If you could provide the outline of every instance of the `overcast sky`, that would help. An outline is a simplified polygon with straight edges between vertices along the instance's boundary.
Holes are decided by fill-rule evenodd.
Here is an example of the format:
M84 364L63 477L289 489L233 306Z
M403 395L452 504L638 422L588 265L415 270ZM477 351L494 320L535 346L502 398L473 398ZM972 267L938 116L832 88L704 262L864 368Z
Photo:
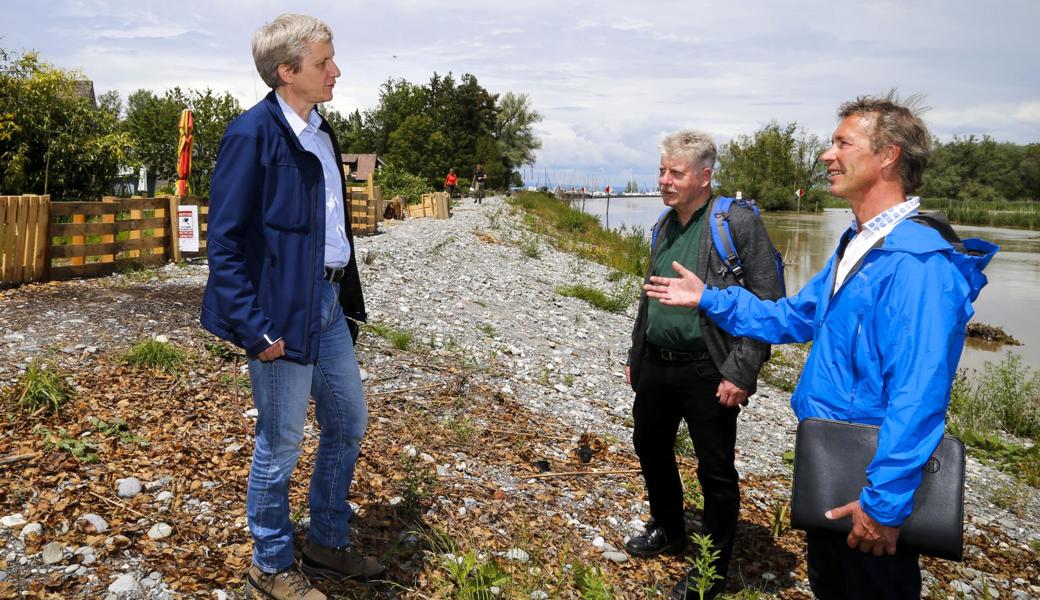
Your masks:
M898 88L901 94L925 94L927 123L941 139L973 133L1021 143L1040 142L1040 46L1035 38L1040 21L1040 0L956 0L841 2L754 0L714 2L553 1L445 2L433 0L266 1L230 0L1 0L0 46L12 51L38 50L47 62L86 73L99 93L115 89L123 96L143 87L160 93L171 86L229 91L247 108L268 91L255 72L249 48L252 32L282 12L303 12L323 18L334 30L337 61L343 71L332 105L342 112L375 107L380 83L391 77L425 83L433 72L473 73L489 91L526 93L545 120L536 127L543 144L531 182L619 184L631 178L652 186L658 160L657 145L663 134L685 126L714 133L719 143L752 132L772 120L798 123L810 131L829 138L837 105L853 96Z

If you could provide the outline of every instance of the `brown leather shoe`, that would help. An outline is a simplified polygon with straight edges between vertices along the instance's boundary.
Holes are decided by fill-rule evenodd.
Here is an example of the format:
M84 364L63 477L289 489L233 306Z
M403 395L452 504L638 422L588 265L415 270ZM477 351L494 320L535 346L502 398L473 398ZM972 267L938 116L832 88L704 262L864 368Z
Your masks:
M274 574L265 573L253 564L248 570L246 576L246 597L258 600L327 600L326 595L314 588L304 576L293 567Z
M385 573L385 567L374 559L363 555L354 546L330 547L322 546L307 540L304 544L302 550L301 570L305 574L312 577L322 577L335 581L341 581L345 579L354 579L364 581L381 578Z

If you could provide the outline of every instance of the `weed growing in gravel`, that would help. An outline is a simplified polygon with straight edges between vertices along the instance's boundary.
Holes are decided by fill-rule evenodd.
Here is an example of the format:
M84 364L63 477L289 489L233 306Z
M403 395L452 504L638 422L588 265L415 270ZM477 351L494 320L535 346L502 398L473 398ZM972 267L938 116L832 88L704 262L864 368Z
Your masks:
M778 346L773 346L770 360L764 364L760 375L762 379L771 385L787 392L791 392L795 389L805 363L811 343Z
M438 256L442 254L444 248L449 244L453 242L457 239L455 235L450 235L445 238L437 242L432 246L430 250L430 254L433 255Z
M203 342L204 347L210 356L225 361L231 361L241 353L237 348L226 342L216 338L208 339Z
M44 436L45 448L56 448L66 452L78 460L85 463L94 463L98 462L97 448L95 444L89 442L78 438L69 434L65 429L61 428L54 432L44 427L38 427L33 432Z
M595 307L613 313L620 313L625 311L631 304L633 300L631 294L615 292L609 296L601 290L581 284L558 286L555 291L562 296L573 297L583 300Z
M488 226L492 229L499 229L501 226L501 221L503 214L500 209L496 209L485 214L488 222Z
M1031 373L1030 367L1022 365L1021 356L1010 352L999 363L985 362L983 372L973 382L962 376L958 376L951 394L950 410L955 415L960 427L985 433L1000 429L1013 435L1040 439L1040 373Z
M713 562L719 558L720 551L714 548L710 535L704 534L695 534L690 537L694 547L694 554L688 560L699 574L695 582L696 586L689 591L697 591L698 597L702 600L715 582L723 578L716 571Z
M467 417L461 417L448 415L442 422L442 425L448 434L449 433L459 445L466 445L475 440L479 432L473 421Z
M770 529L774 538L780 538L789 528L789 504L787 500L783 499L779 499L774 502L772 509L772 520Z
M477 326L477 329L483 333L489 338L494 338L496 332L493 326L486 323L482 323Z
M516 240L516 243L524 256L528 258L537 259L541 257L541 251L539 245L538 237L531 233L526 233Z
M1019 517L1024 517L1028 506L1036 492L1028 485L1021 481L1015 481L1011 483L1003 483L991 492L989 500L996 506L1010 512Z
M239 373L237 370L232 373L224 373L220 376L219 380L222 385L230 389L239 393L246 394L250 393L251 389L251 383L248 375Z
M414 333L403 329L397 329L381 323L371 322L362 325L363 329L369 331L378 336L388 340L394 347L400 350L408 350L414 339Z
M39 359L35 359L30 362L26 371L13 386L7 389L3 394L5 400L22 410L35 414L46 412L57 414L63 405L74 397L72 386L66 381L66 375L50 362Z
M184 353L165 340L153 338L136 343L129 351L122 355L121 359L125 363L130 365L157 368L169 373L173 373L181 365L186 361Z
M149 446L147 438L132 433L126 421L120 418L114 418L110 423L95 417L90 417L88 420L91 425L98 433L107 438L117 437L120 443L125 445L136 444L143 446Z
M576 563L574 567L574 581L582 600L612 600L614 596L611 588L606 584L601 570L597 567L588 567L580 563Z
M673 451L677 454L689 458L695 458L695 453L693 443L689 435L688 430L684 427L680 427L673 445Z
M401 510L412 519L422 514L425 505L429 499L431 490L436 483L436 477L429 467L413 458L405 456L402 460L401 469L403 476L401 483L401 495L403 499Z
M683 491L684 505L689 508L699 511L703 511L704 505L704 497L698 480L695 473L691 471L688 477L684 479L684 487Z
M365 265L370 265L374 264L380 253L375 250L369 249L368 251L362 254L362 263Z
M512 577L493 561L484 562L478 559L477 553L471 550L462 555L451 535L444 531L436 531L427 536L439 570L437 574L447 589L439 589L436 597L450 597L459 600L485 600L498 597L512 582Z

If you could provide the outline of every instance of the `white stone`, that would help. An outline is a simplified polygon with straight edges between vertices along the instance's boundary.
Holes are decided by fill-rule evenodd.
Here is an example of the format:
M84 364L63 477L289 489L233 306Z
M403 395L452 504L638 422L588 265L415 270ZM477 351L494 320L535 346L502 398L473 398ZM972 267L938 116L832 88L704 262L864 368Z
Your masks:
M142 591L140 584L132 574L124 574L118 578L109 586L108 591L113 594L125 594Z
M169 491L163 491L158 494L155 498L155 502L166 502L171 500L174 498L174 494Z
M167 523L160 522L152 526L147 533L148 537L154 540L164 539L172 534L173 528Z
M257 418L258 416L258 410L255 408L247 410L243 414L243 416L247 418Z
M85 513L78 518L77 521L82 521L87 523L91 527L93 532L100 533L106 531L109 527L106 521L99 515L92 513Z
M155 335L155 341L159 343L169 343L169 339L168 336L159 334L161 335Z
M117 480L118 488L118 496L122 498L132 498L137 495L142 491L142 483L135 477L128 477L130 478L119 479Z
M404 501L404 498L400 496L397 496L390 498L388 502L392 506L396 506L400 504Z
M13 514L0 518L0 524L5 528L9 528L14 529L19 528L27 524L27 522L23 515L19 513Z
M602 536L598 536L592 541L592 545L596 548L602 549L605 545L605 540Z
M963 594L969 594L973 591L970 585L962 581L958 580L952 580L949 585L950 589L956 593Z
M360 369L359 368L361 381L366 381L370 378L370 374L364 369Z
M79 557L78 559L81 565L93 565L97 560L95 551L92 547L84 546L76 550L75 555Z
M566 393L569 389L567 386L561 383L558 383L553 386L558 392L562 393Z
M623 563L628 561L629 557L626 553L614 551L610 551L602 553L603 559L616 563Z
M64 569L64 573L69 574L71 574L75 572L80 568L82 568L78 565L73 564L68 566Z
M42 560L45 565L49 565L58 563L63 559L65 547L60 542L51 542L44 546L42 553Z
M23 527L19 534L18 539L23 540L27 537L38 535L42 534L43 529L42 524L34 522L33 523L29 523Z
M418 456L424 463L431 464L435 463L436 459L431 455L427 453L422 453Z
M214 596L214 600L228 600L228 596L225 590L218 589L213 591L212 594Z
M414 458L418 455L418 451L414 446L410 445L406 445L403 449L403 453L406 457L410 458Z
M531 559L528 553L522 549L518 548L512 548L505 553L504 557L508 560L522 563L526 563Z
M531 600L548 600L549 596L547 593L541 590L536 590L531 593Z

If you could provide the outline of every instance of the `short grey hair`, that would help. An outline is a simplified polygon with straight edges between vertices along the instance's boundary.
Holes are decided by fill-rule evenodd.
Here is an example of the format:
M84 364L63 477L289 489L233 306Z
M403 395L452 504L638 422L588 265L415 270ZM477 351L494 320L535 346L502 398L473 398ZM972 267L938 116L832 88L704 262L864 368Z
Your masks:
M660 147L662 156L673 158L686 158L692 165L714 169L714 165L717 157L717 149L712 137L703 131L692 130L681 130L665 137L661 142Z
M283 14L257 30L252 39L252 52L257 71L266 84L273 89L285 85L278 73L278 67L282 64L288 64L294 73L299 71L302 61L308 50L308 44L332 42L332 31L326 23L312 16L295 14Z

